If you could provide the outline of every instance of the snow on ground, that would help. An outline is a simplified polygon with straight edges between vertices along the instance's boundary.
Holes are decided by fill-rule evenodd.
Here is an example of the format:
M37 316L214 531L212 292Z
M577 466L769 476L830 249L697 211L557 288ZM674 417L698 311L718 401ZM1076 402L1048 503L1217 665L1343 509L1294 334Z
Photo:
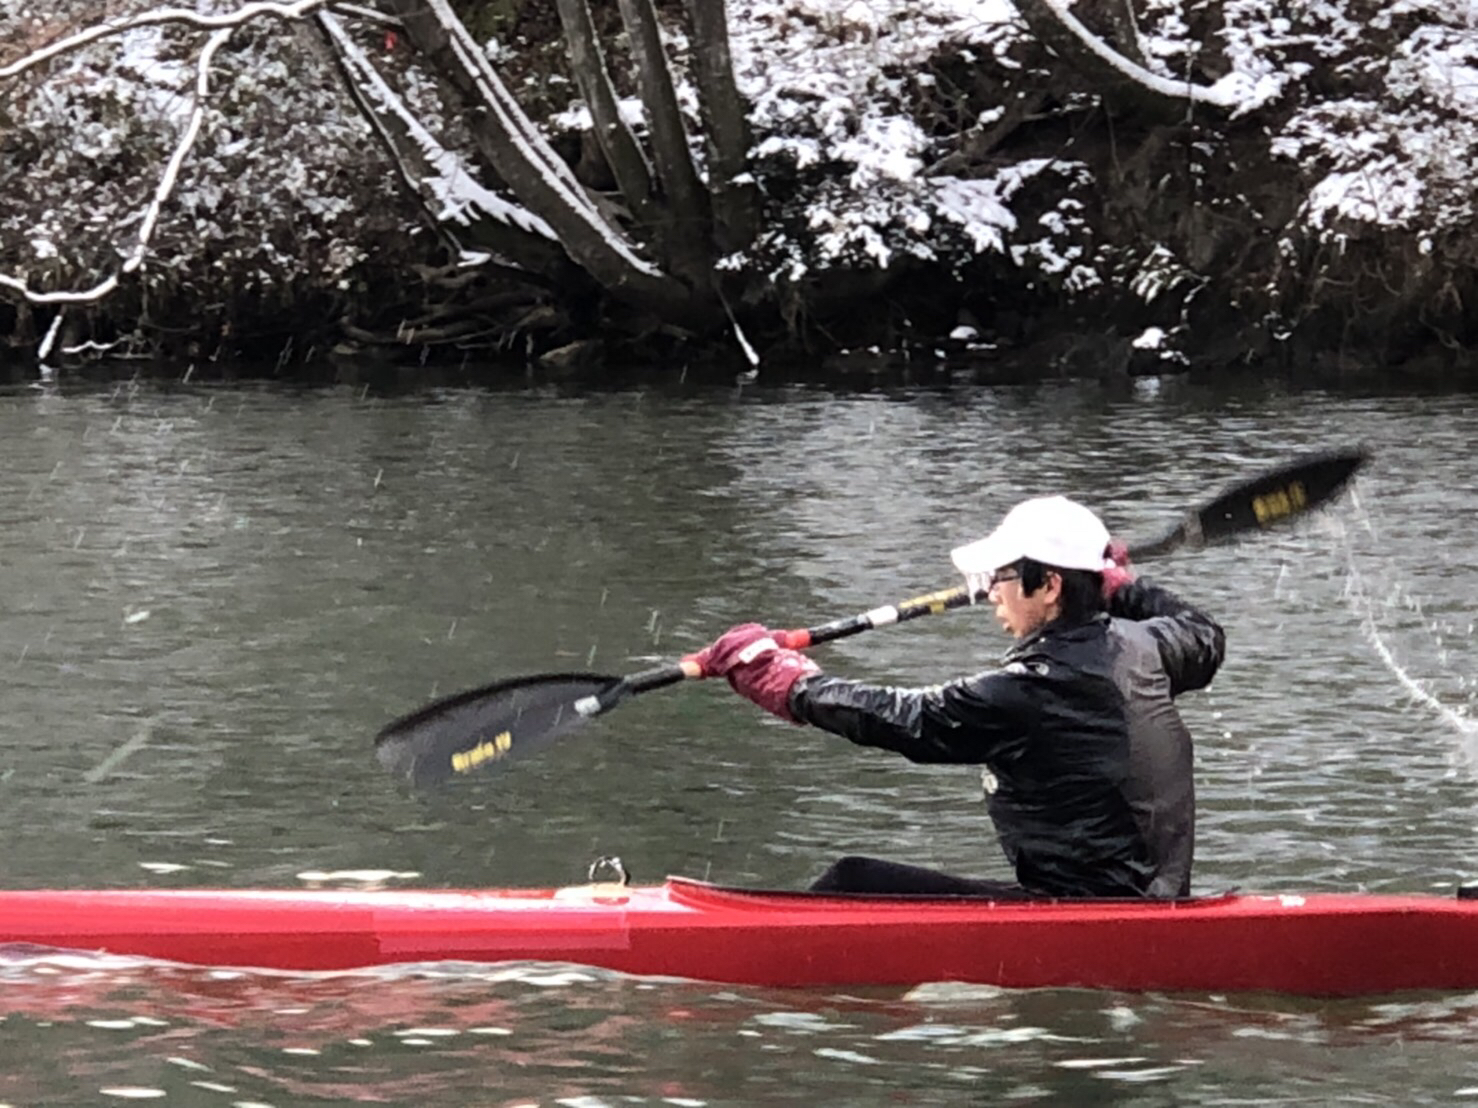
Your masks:
M961 181L953 177L925 178L929 138L913 119L911 105L930 78L925 64L946 46L1009 65L1008 52L1027 32L1007 0L758 0L730 6L732 49L739 90L750 101L756 158L827 174L804 222L815 237L800 242L788 228L772 228L755 247L778 279L799 280L812 269L837 265L888 266L899 252L931 259L939 248L938 228L953 227L978 250L1003 250L1003 232L1014 229L1017 222L1003 198L1015 191L1020 173L1006 174L1003 180Z
M751 104L756 182L782 184L768 195L776 216L748 256L724 259L727 267L754 265L781 281L835 267L887 267L908 256L933 258L962 251L999 255L1072 291L1126 278L1087 251L1081 197L1100 186L1081 162L1021 158L968 178L929 175L941 141L918 126L916 107L935 90L929 60L947 51L978 65L1013 71L1028 31L1011 0L730 0L732 47L738 85ZM1336 239L1363 225L1435 235L1473 227L1477 203L1468 180L1478 147L1478 1L1393 0L1371 21L1359 0L1223 0L1224 23L1208 43L1194 40L1191 28L1205 6L1184 0L1137 0L1136 15L1145 70L1173 86L1191 56L1219 51L1230 71L1211 88L1249 113L1278 103L1298 106L1287 126L1269 135L1269 154L1297 166L1307 182L1302 227ZM223 90L168 211L150 266L184 268L199 253L246 265L262 289L302 271L340 279L363 257L363 212L345 203L345 181L378 165L368 130L337 90L320 54L269 20L224 50L216 82ZM50 272L60 259L83 269L106 270L192 105L193 62L202 36L152 27L54 61L48 79L0 102L0 139L23 148L24 157L0 157L0 273ZM0 64L56 34L61 15L83 23L92 6L80 0L0 0ZM1320 99L1309 75L1325 66L1350 87L1339 99ZM427 83L415 103L429 129L442 131ZM1158 259L1165 281L1142 282L1147 293L1186 276L1172 259ZM545 123L553 130L587 125L579 106ZM1386 56L1366 53L1373 35L1395 43ZM145 9L145 0L111 0L108 11ZM275 233L286 211L295 229L290 241ZM509 44L488 43L489 58L507 58ZM202 9L229 10L229 0L197 0ZM680 80L680 99L692 110L692 85ZM1000 106L985 111L978 124L993 123ZM382 186L387 202L395 188L387 172ZM27 188L36 179L59 187ZM639 104L622 110L639 120Z
M1383 98L1353 97L1310 105L1297 113L1271 146L1275 156L1327 166L1327 174L1311 187L1302 213L1308 223L1335 238L1342 236L1341 221L1443 233L1473 225L1471 167L1478 162L1478 28L1471 22L1463 27L1424 26L1403 41L1386 69Z
M1010 50L1028 33L1010 0L763 0L730 8L740 89L751 99L759 156L789 158L797 168L836 166L854 197L849 204L830 192L812 214L815 242L767 245L788 259L778 276L797 277L810 267L867 262L883 266L900 253L932 255L941 226L954 226L977 252L996 251L1048 275L1071 270L1067 288L1091 288L1107 279L1074 245L1072 218L1055 211L1029 225L1011 209L1010 195L1043 167L1025 163L971 182L925 175L927 138L908 115L925 62L943 49L969 50L982 65L1012 66ZM1231 71L1211 88L1245 115L1286 96L1308 101L1284 131L1270 136L1270 154L1312 169L1301 221L1315 233L1340 238L1355 224L1439 232L1473 226L1476 200L1467 183L1478 147L1478 2L1448 5L1435 0L1396 0L1370 23L1355 0L1318 0L1291 10L1280 0L1227 0L1217 41L1208 44L1191 38L1184 0L1144 0L1136 5L1142 53L1157 78L1176 78L1185 59L1209 46L1221 50ZM1315 64L1328 65L1373 88L1373 96L1322 103L1306 87ZM1361 51L1372 32L1398 37L1391 57ZM1061 164L1058 188L1073 182L1081 166ZM1416 26L1404 39L1392 27Z

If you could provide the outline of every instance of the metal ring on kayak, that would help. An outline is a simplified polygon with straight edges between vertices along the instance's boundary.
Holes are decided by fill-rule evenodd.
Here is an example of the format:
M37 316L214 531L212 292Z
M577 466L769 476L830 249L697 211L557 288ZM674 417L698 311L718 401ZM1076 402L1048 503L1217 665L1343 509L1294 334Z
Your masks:
M599 882L598 874L604 870L608 871L613 875L611 880L622 886L628 886L630 882L630 877L621 860L618 856L602 856L591 863L587 872L587 879L594 884Z

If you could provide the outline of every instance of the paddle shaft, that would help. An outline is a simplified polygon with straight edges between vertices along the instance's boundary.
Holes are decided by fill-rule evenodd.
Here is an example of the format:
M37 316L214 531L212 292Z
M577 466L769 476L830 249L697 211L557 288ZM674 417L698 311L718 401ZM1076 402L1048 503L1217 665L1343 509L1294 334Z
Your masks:
M779 646L799 650L852 636L863 632L970 605L975 602L967 586L962 585L937 591L826 623L813 628L775 632L774 636ZM583 713L591 716L608 710L627 697L704 676L699 664L689 658L633 674L621 680L621 685L599 696L588 698L576 706ZM1159 546L1167 550L1179 544L1166 535L1143 555L1137 548L1131 550L1131 559L1159 553Z
M386 769L417 786L437 784L480 768L503 764L510 755L538 748L638 694L704 676L696 660L689 658L623 677L600 674L547 674L508 679L445 697L385 726L375 738L376 754ZM1131 559L1143 560L1184 547L1195 547L1258 531L1314 510L1335 497L1367 457L1362 449L1303 456L1237 484L1216 498L1189 512L1159 538L1130 547ZM776 641L787 648L803 649L884 626L967 606L983 598L963 584L803 630L773 632Z
M1185 547L1197 547L1252 531L1266 529L1319 507L1338 493L1369 456L1363 447L1306 455L1236 484L1211 501L1186 513L1181 520L1155 539L1130 547L1131 561L1145 560ZM800 650L877 628L970 605L976 600L964 585L945 589L807 629L777 632L774 637L781 646ZM624 677L602 693L581 699L574 707L583 715L593 716L609 710L630 696L704 676L697 662L686 659Z
M882 626L898 623L972 604L968 587L958 586L931 593L808 629L776 632L775 639L783 648L802 649L847 637ZM590 698L576 709L591 715L607 710L626 697L704 676L697 662L685 659L638 673L622 679L623 689L611 690L615 695L607 704L608 694Z

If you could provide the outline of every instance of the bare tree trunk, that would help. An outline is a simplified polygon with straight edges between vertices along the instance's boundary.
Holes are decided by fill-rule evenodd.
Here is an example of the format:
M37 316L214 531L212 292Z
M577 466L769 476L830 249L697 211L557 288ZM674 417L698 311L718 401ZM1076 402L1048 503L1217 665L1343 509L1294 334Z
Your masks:
M712 197L718 250L726 254L748 248L757 229L755 187L737 180L746 168L750 139L746 110L735 83L729 41L725 0L687 0L694 76L700 93L700 105L709 152L709 190Z
M713 259L708 196L694 166L686 132L668 68L651 0L618 0L629 38L641 95L646 111L657 171L671 214L679 232L670 245L678 274L696 285L707 282Z
M594 29L587 0L557 0L558 12L568 47L574 76L591 114L594 136L615 178L617 185L638 221L645 224L656 223L659 214L654 210L651 168L637 140L621 117L599 42Z
M694 298L692 289L640 255L620 229L609 223L507 90L446 0L386 0L387 6L402 19L409 39L427 58L464 106L466 123L481 154L520 202L547 222L572 258L611 294L681 326L708 326L716 309Z
M412 136L404 107L397 102L393 111L388 100L395 96L369 65L367 58L353 47L337 16L320 10L315 19L330 62L338 70L348 92L374 130L409 191L416 197L424 221L455 253L468 245L452 228L450 223L432 213L422 183L435 172L427 160L428 153ZM560 244L546 233L540 234L482 213L470 212L466 216L467 238L478 248L491 251L548 282L566 283L576 277L575 269Z
M1238 107L1235 94L1185 81L1172 80L1150 71L1112 47L1083 24L1069 8L1067 0L1019 0L1018 10L1035 35L1094 82L1109 103L1143 115L1169 120L1183 118L1192 104L1221 109Z

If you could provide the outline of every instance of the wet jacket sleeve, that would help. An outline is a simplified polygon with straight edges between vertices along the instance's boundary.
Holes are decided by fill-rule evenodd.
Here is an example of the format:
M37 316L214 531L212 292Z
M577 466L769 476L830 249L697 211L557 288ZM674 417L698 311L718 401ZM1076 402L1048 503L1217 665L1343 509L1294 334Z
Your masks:
M1172 696L1207 687L1224 660L1225 646L1224 631L1216 621L1169 590L1142 578L1122 586L1114 593L1110 606L1111 616L1143 623L1157 642L1163 666L1170 680Z
M1020 678L1004 672L992 672L928 688L898 688L868 684L820 675L797 682L788 702L796 721L811 724L842 736L859 745L891 750L917 763L980 764L1003 755L1011 745L1022 742L1024 715L1032 711L1031 698L1024 696Z

